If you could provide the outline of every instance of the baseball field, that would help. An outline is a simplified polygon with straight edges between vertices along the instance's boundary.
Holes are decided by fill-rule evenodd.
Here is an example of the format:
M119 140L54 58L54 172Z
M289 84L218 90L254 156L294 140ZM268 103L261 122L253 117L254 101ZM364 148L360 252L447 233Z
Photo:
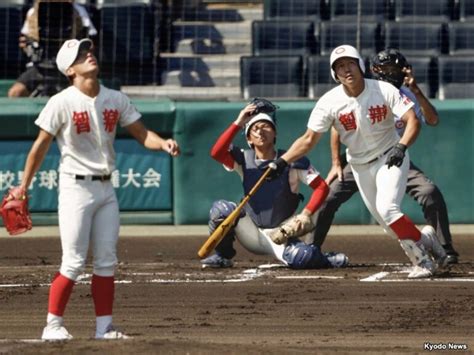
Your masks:
M118 248L119 264L116 281L115 325L133 338L120 341L98 341L92 339L95 325L90 283L92 269L90 263L76 285L65 313L65 326L75 338L67 343L44 343L39 340L46 316L49 284L60 263L60 240L50 229L38 228L24 236L0 237L0 353L43 354L49 353L160 354L331 354L474 353L474 230L470 228L454 229L454 244L461 255L459 263L429 280L407 280L408 262L397 242L382 234L379 227L349 227L332 229L323 251L337 250L349 255L351 265L344 269L310 270L291 270L278 265L269 257L250 254L236 244L238 252L233 269L201 269L196 253L206 238L205 227L181 228L159 227L122 230Z

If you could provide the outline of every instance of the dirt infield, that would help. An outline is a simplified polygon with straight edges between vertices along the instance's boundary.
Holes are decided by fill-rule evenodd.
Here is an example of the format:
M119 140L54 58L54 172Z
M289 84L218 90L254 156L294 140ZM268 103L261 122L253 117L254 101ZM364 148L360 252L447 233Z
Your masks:
M252 255L238 247L235 268L222 270L201 270L195 253L206 237L122 237L119 244L120 263L117 275L114 323L134 338L126 341L96 341L91 339L94 331L94 318L90 287L90 265L77 283L65 314L66 327L75 338L67 343L43 343L38 340L45 322L47 307L48 285L60 262L60 243L57 237L23 237L0 238L0 353L103 353L131 354L282 354L427 353L430 346L434 346L434 353L474 353L474 233L454 236L455 243L461 254L461 263L431 280L408 281L406 259L397 242L383 235L349 236L331 236L324 249L343 251L349 255L351 267L344 269L293 271L276 265L269 257Z

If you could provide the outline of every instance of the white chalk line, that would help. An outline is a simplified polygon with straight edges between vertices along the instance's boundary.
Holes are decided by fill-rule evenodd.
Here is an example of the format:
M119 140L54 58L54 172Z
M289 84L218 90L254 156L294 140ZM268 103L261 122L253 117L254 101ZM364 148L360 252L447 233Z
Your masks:
M262 264L256 268L246 269L241 273L225 278L220 279L212 278L203 278L207 275L215 275L211 272L205 273L201 271L195 274L189 273L184 274L184 278L175 279L161 278L154 278L147 280L141 280L137 283L162 284L191 283L232 283L247 282L258 278L268 274L270 271L287 267L283 264ZM386 271L379 272L359 280L362 282L401 282L412 281L459 282L474 282L474 278L438 278L416 279L391 279L390 275L410 273L411 268L405 264L401 263L382 263L377 266L384 267L389 266L396 269L390 272ZM289 280L314 279L330 279L328 280L344 279L344 276L319 275L275 275L275 279ZM20 283L16 284L0 284L0 289L35 287L50 287L50 283ZM121 275L140 276L147 276L170 275L174 273L168 272L126 272ZM90 285L92 274L84 273L78 277L76 284L83 285ZM115 280L115 284L130 284L138 282L124 279L122 280ZM193 278L193 275L200 275L202 278ZM474 272L468 272L469 275L474 274Z
M407 274L411 271L412 267L399 263L388 263L384 264L381 264L381 266L396 266L395 270L389 272L385 271L374 274L359 280L362 282L406 282L408 281L413 282L417 281L430 282L474 282L474 278L459 278L454 277L450 278L449 277L437 278L436 277L421 279L407 279L409 278L399 279L400 278L394 279L388 277L393 274ZM468 272L468 274L474 274L474 272Z

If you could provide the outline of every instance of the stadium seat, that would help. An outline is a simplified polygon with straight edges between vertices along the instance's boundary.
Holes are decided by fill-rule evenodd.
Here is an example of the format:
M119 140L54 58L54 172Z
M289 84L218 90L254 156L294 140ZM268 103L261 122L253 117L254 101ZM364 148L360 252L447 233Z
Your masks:
M26 57L19 47L19 37L24 18L24 0L7 0L0 3L0 18L4 19L0 22L0 55L2 58L0 66L0 78L5 79L16 79L20 73L25 70Z
M423 92L427 97L434 98L437 90L438 82L438 76L437 61L436 57L407 56L406 58L408 62L412 67L413 73L417 84Z
M454 0L395 0L395 20L401 22L434 22L432 23L448 22L453 19L453 12Z
M289 20L310 20L316 23L324 18L325 5L326 1L314 0L265 0L264 5L264 19L271 20L277 19L282 20L284 19Z
M381 26L377 23L360 23L360 46L357 46L357 42L358 30L356 22L330 22L322 22L320 25L320 51L321 55L329 55L334 48L341 44L349 44L355 47L359 47L359 50L362 56L371 55L383 49L383 40L381 34Z
M474 55L474 23L460 22L453 22L448 25L449 31L449 55ZM474 3L472 3L472 4L474 8Z
M122 84L136 85L149 83L154 81L154 68L156 56L155 49L155 42L159 37L159 21L150 0L135 1L127 0L98 0L100 19L99 39L100 45L97 53L102 66L102 70L106 76L119 77Z
M439 100L461 98L472 99L474 96L474 62L470 56L460 57L443 56L438 58L439 87L436 96Z
M465 22L473 21L474 19L474 3L470 0L460 0L459 5L460 17L460 21Z
M304 65L302 56L243 56L240 61L241 77L241 93L244 99L259 96L276 98L301 97L305 97L304 82Z
M330 17L331 21L357 21L358 7L359 1L361 4L361 22L382 22L385 20L389 19L389 5L388 0L336 0L330 0Z
M314 25L312 21L278 21L254 21L252 24L252 49L253 55L308 55L317 53L317 44L314 29Z
M308 57L307 61L308 79L308 97L312 99L316 99L320 97L329 90L338 85L333 79L331 75L330 69L330 65L329 56L327 55L325 56L312 56Z
M402 53L408 56L413 55L432 56L436 56L441 54L448 53L449 42L447 26L445 24L425 23L411 23L389 22L385 24L385 46L400 49Z

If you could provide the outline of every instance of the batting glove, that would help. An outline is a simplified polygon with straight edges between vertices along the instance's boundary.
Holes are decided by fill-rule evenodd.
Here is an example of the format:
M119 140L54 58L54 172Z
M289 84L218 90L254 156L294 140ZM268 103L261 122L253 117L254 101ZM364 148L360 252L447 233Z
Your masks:
M282 175L288 165L288 164L285 160L280 157L268 165L272 170L267 177L267 180L273 180L277 178Z
M407 146L403 144L399 143L397 143L392 149L390 152L386 162L389 168L392 166L400 167L402 165L404 157L405 157L405 152L407 148Z

